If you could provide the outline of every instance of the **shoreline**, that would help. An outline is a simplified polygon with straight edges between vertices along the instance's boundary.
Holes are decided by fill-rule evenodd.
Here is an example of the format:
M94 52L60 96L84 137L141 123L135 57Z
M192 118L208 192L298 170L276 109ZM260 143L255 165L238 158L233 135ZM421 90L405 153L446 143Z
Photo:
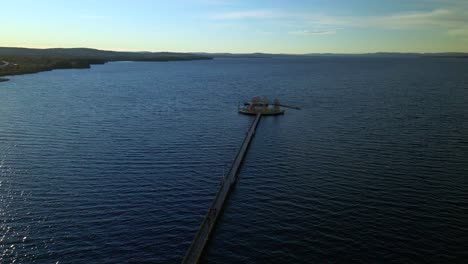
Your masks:
M143 60L110 60L88 59L78 59L62 60L55 62L52 64L44 64L41 62L26 63L22 63L14 64L16 66L9 66L0 68L0 82L5 82L10 80L4 76L11 76L31 74L50 71L64 69L62 70L71 69L90 69L92 65L100 65L105 64L111 62L128 61L137 62L159 62L182 61L207 60L211 60L214 58L206 57L197 57L193 58L187 57L189 58L163 58Z
M204 60L209 60L214 59L210 56L193 54L189 53L165 52L122 52L101 50L85 48L64 48L42 49L37 49L10 47L0 47L0 77L37 73L59 69L89 69L93 65L104 64L108 62L128 61L143 62L158 62L181 61ZM4 77L2 81L6 81Z

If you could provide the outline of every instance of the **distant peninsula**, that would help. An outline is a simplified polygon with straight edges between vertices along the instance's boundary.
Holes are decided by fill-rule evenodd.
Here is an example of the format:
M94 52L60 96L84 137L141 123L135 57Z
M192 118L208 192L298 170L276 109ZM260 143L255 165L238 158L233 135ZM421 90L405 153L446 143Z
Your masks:
M0 47L0 77L41 72L57 69L72 69L89 68L94 64L102 64L114 61L138 61L157 62L178 61L201 60L208 60L213 58L205 55L186 53L164 52L125 52L109 51L85 48L68 48L40 49L20 48ZM0 82L9 80L5 78L0 78Z

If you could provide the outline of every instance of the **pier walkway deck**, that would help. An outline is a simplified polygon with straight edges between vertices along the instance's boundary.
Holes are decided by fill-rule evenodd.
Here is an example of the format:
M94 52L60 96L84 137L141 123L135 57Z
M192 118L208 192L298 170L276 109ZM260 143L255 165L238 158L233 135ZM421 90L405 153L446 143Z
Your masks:
M243 141L229 170L224 176L217 193L208 211L185 256L182 262L183 264L188 263L197 263L215 225L219 215L223 208L225 200L237 179L237 173L238 173L252 139L255 134L257 127L262 115L261 114L257 114L255 119L249 128Z

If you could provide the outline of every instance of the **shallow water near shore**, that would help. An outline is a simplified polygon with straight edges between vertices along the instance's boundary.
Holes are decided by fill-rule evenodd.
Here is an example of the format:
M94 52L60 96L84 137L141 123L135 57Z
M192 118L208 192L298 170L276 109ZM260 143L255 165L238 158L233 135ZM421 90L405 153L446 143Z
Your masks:
M468 61L460 59L320 58L216 59L211 61L157 62L122 62L97 65L85 70L61 70L13 77L0 85L0 263L180 263L215 194L223 173L234 157L253 118L237 114L238 103L260 94L303 108L299 111L287 109L284 116L262 118L235 187L202 260L206 263L387 263L434 263L461 262L468 258L468 122Z

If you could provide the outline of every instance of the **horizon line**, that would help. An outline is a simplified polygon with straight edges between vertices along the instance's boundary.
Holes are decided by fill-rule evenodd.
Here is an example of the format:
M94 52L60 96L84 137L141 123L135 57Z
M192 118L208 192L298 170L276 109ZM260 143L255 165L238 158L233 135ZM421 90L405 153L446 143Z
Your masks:
M315 54L318 55L355 55L378 54L448 54L453 53L464 54L468 54L468 52L460 51L452 51L430 52L394 51L386 51L364 52L355 53L351 52L319 52L297 53L273 53L257 51L251 52L230 52L226 51L218 52L192 51L193 52L181 51L170 51L166 50L158 51L154 51L142 50L138 51L134 50L114 49L99 48L89 47L40 47L10 46L0 46L0 48L6 48L29 49L43 50L58 49L86 49L102 51L117 52L149 53L171 53L194 54L237 54L241 55L246 54L256 54L279 55L311 55Z

